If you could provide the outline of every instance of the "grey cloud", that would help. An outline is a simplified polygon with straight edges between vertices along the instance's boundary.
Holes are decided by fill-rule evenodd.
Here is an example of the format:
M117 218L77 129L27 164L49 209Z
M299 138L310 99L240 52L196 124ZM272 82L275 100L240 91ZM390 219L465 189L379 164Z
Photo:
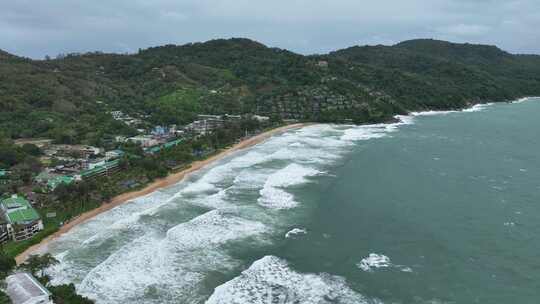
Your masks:
M0 48L17 54L36 58L68 52L81 52L99 50L109 52L131 52L141 48L170 43L180 44L217 38L247 37L269 45L289 49L302 53L320 53L357 44L390 44L413 38L435 38L461 42L495 44L508 51L520 53L540 53L540 3L536 0L410 0L406 1L390 0L369 1L355 0L176 0L97 0L93 1L73 0L18 0L4 2L0 11Z

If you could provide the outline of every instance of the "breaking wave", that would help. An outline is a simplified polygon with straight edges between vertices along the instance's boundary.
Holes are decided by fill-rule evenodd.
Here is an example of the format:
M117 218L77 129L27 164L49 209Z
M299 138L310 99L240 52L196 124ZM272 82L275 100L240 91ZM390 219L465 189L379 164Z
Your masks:
M269 176L264 186L260 191L260 197L257 201L264 207L276 209L287 209L295 207L299 203L294 200L294 196L288 192L287 193L284 189L292 186L302 184L308 181L305 177L314 176L321 173L320 171L310 168L301 166L293 163Z
M211 297L207 300L205 304L263 304L272 303L281 304L292 303L315 304L347 304L382 303L378 300L368 299L350 288L343 278L326 274L302 274L291 269L285 261L274 256L267 256L254 263L237 277L216 288Z

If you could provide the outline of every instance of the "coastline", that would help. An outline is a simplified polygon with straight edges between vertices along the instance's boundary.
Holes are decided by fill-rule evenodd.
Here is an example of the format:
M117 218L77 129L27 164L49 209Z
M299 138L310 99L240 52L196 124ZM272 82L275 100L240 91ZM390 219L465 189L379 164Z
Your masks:
M15 257L17 265L23 263L30 255L38 253L40 249L78 225L83 223L95 217L100 214L122 205L134 199L151 193L157 190L171 186L181 181L190 174L197 171L214 162L220 160L234 152L248 148L264 141L273 136L289 130L296 129L309 125L308 123L297 123L272 129L252 137L245 139L238 143L206 159L191 163L189 167L178 172L170 174L164 178L155 180L142 189L121 194L113 198L109 203L105 203L95 209L83 213L66 224L58 229L59 230L43 239L40 243L31 246Z

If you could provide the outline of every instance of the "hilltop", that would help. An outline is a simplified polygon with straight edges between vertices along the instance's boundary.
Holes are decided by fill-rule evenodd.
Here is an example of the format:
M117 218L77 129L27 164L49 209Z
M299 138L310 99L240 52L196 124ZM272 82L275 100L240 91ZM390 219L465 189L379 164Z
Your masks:
M358 123L377 122L390 119L393 115L415 110L460 108L475 103L506 100L529 95L540 95L540 57L531 55L513 55L492 46L453 43L426 39L406 41L392 46L357 46L322 55L304 56L283 49L271 48L252 40L235 38L182 45L168 45L141 50L136 54L127 55L95 53L61 55L51 60L30 60L0 51L0 131L10 138L33 137L49 137L59 142L99 144L102 139L117 135L135 133L132 128L112 119L110 111L119 110L136 117L143 117L151 124L185 124L191 122L197 114L225 114L256 113L275 117L317 121L341 121L346 118Z

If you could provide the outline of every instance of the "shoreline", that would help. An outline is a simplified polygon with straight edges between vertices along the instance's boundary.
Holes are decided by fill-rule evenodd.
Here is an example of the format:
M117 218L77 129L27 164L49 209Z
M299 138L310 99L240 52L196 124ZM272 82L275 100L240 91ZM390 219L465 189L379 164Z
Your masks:
M309 125L309 123L298 123L275 128L243 140L224 150L206 159L192 162L189 167L178 172L170 174L163 178L153 181L142 189L121 194L113 198L108 203L104 203L98 208L85 212L74 218L70 222L59 228L59 230L43 239L37 244L31 246L15 257L17 265L22 264L30 255L39 253L40 249L69 231L73 228L101 214L126 203L132 200L149 194L163 188L171 186L181 181L190 174L199 170L216 161L220 160L233 153L250 147L262 142L271 137L289 130L297 129Z

